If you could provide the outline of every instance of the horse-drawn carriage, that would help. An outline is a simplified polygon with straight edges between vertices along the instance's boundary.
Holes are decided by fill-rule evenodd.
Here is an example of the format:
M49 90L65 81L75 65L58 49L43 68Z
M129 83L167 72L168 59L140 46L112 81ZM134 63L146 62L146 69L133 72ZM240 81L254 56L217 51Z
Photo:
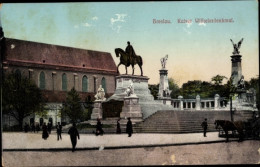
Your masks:
M260 139L260 120L259 118L255 118L247 121L236 121L232 122L227 120L216 120L214 124L216 129L219 129L219 137L226 137L226 142L230 141L229 140L229 138L239 138L239 141L241 141L246 138Z

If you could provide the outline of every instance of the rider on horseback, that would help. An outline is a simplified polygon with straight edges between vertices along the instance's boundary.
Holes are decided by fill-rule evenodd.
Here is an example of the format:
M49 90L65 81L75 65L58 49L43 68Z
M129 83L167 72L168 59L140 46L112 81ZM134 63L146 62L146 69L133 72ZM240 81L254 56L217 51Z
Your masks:
M136 57L135 51L134 50L132 46L132 44L131 46L129 40L127 43L128 45L125 50L125 51L128 55L129 56L128 59L130 62L132 58Z

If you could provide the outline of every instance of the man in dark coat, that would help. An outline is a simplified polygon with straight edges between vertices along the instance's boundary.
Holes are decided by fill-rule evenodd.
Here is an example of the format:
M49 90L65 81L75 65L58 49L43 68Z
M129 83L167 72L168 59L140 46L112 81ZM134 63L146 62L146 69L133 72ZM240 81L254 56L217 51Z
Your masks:
M76 125L74 122L73 125L69 130L68 133L70 136L71 141L72 145L72 152L76 151L75 150L75 149L77 142L77 136L79 140L80 138L78 131L76 127Z
M126 131L128 133L128 137L132 137L131 136L133 132L131 119L129 116L127 124Z
M49 136L47 129L47 126L45 122L44 123L42 127L42 137L44 140L48 140L47 139Z
M120 121L119 123L120 119L118 119L117 122L117 128L116 132L117 134L121 134Z
M204 118L206 119L202 122L201 126L203 127L204 133L204 137L208 137L206 135L207 128L208 126L207 122L207 118Z
M40 129L39 123L36 123L36 131L37 133L41 130Z
M96 136L100 135L98 134L103 135L104 132L102 128L102 124L99 118L97 118L96 132Z
M47 126L48 130L48 133L51 134L52 125L50 121L48 124L48 128Z
M34 121L31 125L31 131L35 133L35 124Z
M29 125L26 123L25 122L24 131L27 133L29 129Z
M57 127L56 125L57 133L57 140L61 139L62 140L61 134L62 132L62 124L61 126L59 121Z

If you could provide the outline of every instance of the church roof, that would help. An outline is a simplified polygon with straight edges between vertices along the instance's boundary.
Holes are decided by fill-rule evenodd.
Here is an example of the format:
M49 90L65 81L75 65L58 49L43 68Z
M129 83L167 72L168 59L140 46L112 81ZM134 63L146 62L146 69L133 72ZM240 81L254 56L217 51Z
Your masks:
M111 54L107 52L95 51L69 47L41 43L21 40L16 39L6 38L6 50L5 59L6 63L19 66L20 65L29 67L46 68L72 71L76 71L97 73L105 73L110 74L117 75L117 68Z

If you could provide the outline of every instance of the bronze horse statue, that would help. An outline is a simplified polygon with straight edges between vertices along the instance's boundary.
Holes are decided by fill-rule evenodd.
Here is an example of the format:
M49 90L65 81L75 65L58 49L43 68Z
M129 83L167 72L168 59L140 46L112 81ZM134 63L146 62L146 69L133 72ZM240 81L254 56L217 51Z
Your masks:
M121 64L125 65L126 73L127 75L127 67L132 66L132 75L134 75L134 65L137 64L138 64L139 67L141 71L141 76L143 76L143 73L142 68L143 62L141 56L137 55L133 57L130 57L130 55L128 55L125 51L120 48L116 48L115 51L116 57L120 57L120 62L117 67L117 72L119 72L119 70L118 69Z
M220 125L221 126L225 133L226 138L226 142L228 142L229 141L228 136L228 131L232 131L237 130L237 131L239 134L239 138L238 142L243 141L244 135L243 131L244 129L244 122L240 121L230 122L232 121L224 120L215 120L215 128L218 129Z

